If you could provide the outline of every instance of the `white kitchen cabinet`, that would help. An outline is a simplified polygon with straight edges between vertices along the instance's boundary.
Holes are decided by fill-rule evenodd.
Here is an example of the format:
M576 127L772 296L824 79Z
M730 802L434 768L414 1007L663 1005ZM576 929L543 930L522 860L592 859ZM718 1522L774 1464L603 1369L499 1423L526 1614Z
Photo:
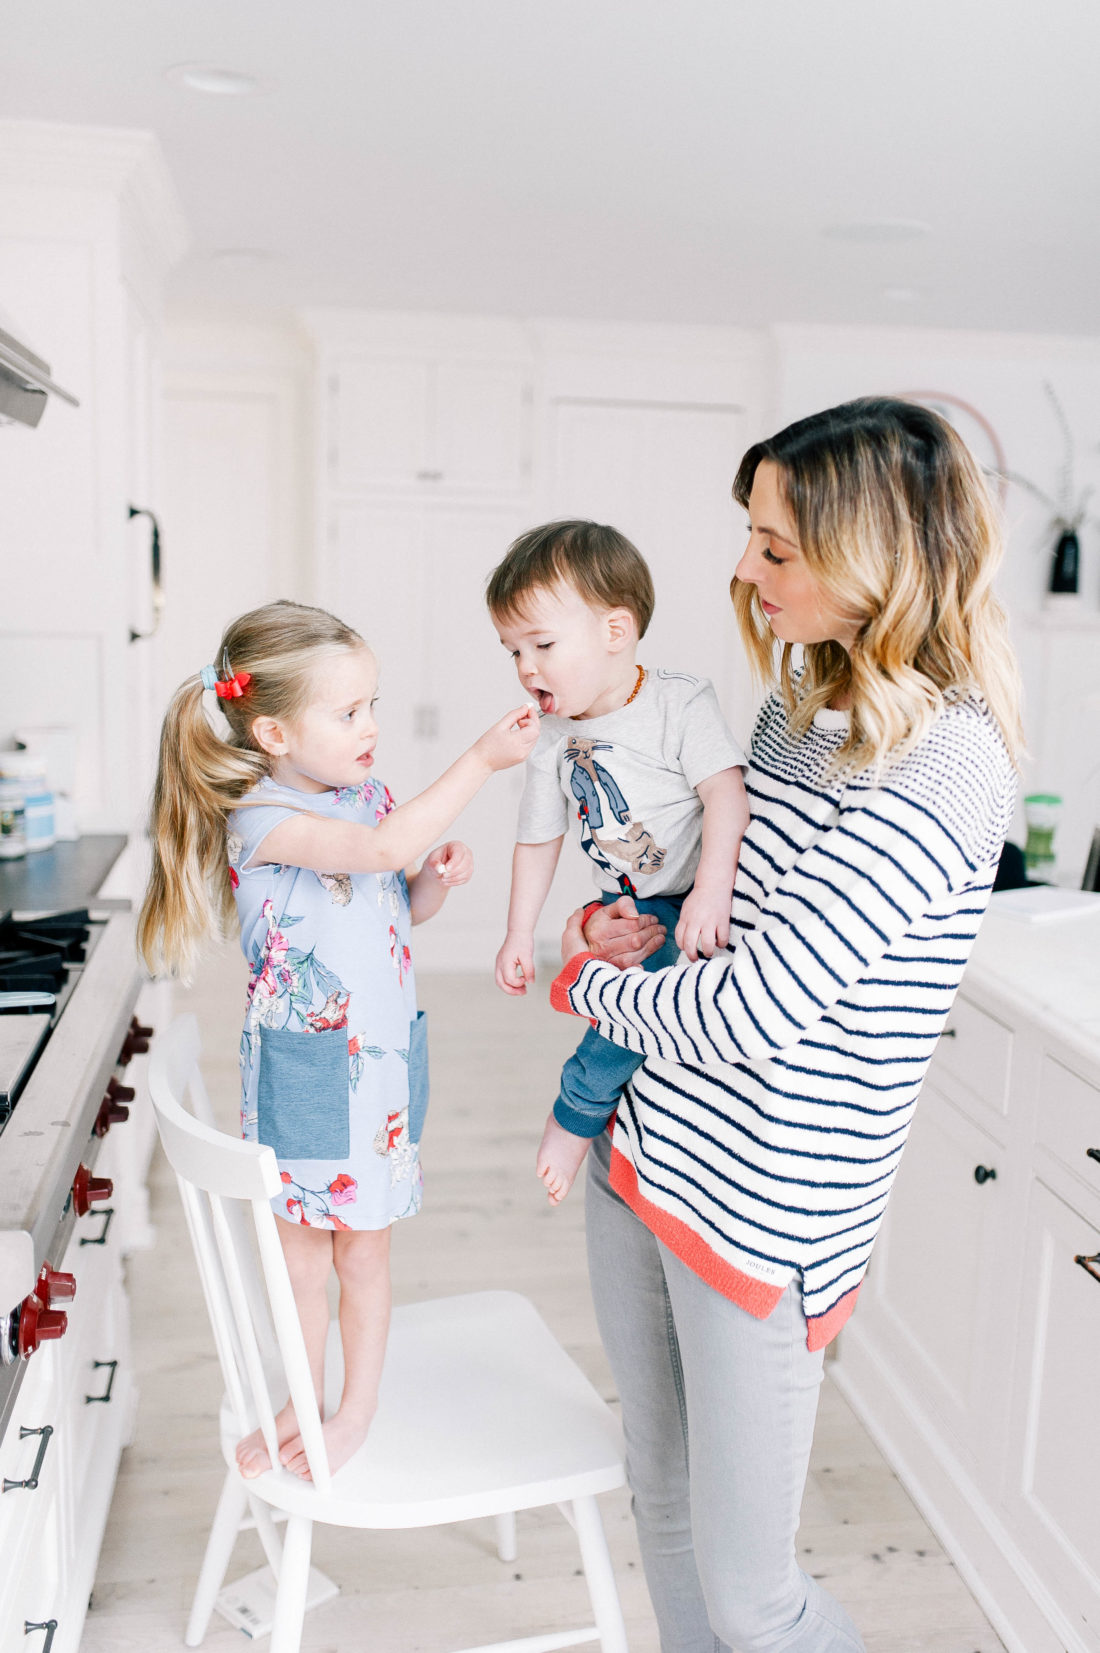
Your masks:
M381 489L478 493L518 493L530 485L532 394L529 373L524 363L462 358L363 358L352 356L334 363L328 374L328 421L327 454L330 487L342 494Z
M1100 1253L1100 1165L1086 1150L1100 1147L1100 1044L1093 1018L1100 1003L1100 950L1095 921L1051 927L1022 925L993 912L987 917L964 981L926 1084L857 1312L842 1332L835 1376L941 1538L1011 1653L1100 1653L1100 1430L1094 1392L1100 1361L1100 1285L1073 1259Z
M24 724L74 726L78 752L75 783L77 813L83 830L129 830L148 802L158 710L152 690L154 641L131 641L131 632L148 633L153 622L148 518L128 519L128 505L157 509L157 354L163 281L187 242L182 209L152 134L0 120L0 301L81 406L51 398L38 429L0 429L0 514L5 552L4 646L0 659L0 745Z
M1011 1521L1032 1563L1072 1620L1080 1624L1084 1647L1100 1647L1100 1430L1096 1397L1097 1375L1100 1371L1100 1283L1074 1262L1075 1256L1100 1254L1100 1192L1090 1200L1064 1184L1061 1192L1036 1178L1029 1205L1011 1425L1005 1462L1005 1500ZM1100 1140L1100 1093L1095 1096Z
M421 791L494 721L523 698L510 661L494 633L483 599L485 578L526 522L515 507L455 506L395 501L335 505L330 520L323 601L367 637L380 663L376 773L400 803ZM448 833L472 844L477 868L476 885L451 892L441 912L417 933L415 955L421 967L490 967L505 930L507 883L522 770L492 777Z
M889 1218L875 1250L873 1268L860 1308L861 1318L874 1319L880 1345L911 1384L965 1462L981 1462L985 1441L987 1376L983 1354L989 1343L991 1310L1005 1214L1003 1177L997 1177L998 1149L992 1138L931 1086L925 1086L890 1203Z

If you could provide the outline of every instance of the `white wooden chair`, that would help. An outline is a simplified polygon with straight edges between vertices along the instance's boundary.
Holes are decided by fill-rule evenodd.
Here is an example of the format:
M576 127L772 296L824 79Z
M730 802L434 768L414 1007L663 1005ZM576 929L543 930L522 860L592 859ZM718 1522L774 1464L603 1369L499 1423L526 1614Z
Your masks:
M254 1522L278 1584L271 1653L296 1653L300 1646L314 1521L358 1528L407 1528L494 1516L501 1559L515 1558L515 1511L556 1503L576 1531L596 1624L481 1647L468 1653L539 1653L598 1640L604 1653L627 1653L623 1621L595 1496L624 1482L620 1431L613 1416L525 1298L509 1291L478 1292L395 1309L376 1417L365 1446L335 1474L330 1473L302 1336L270 1202L282 1185L272 1149L230 1137L215 1128L198 1067L200 1039L194 1016L181 1017L154 1043L148 1082L162 1144L178 1180L226 1385L220 1420L221 1447L228 1469L210 1535L186 1634L189 1647L201 1644L240 1529ZM234 1450L239 1438L259 1426L277 1465L274 1416L288 1394L292 1398L312 1476L309 1483L280 1467L247 1482L237 1472ZM342 1379L338 1325L331 1323L326 1362L326 1406L335 1405ZM285 1538L280 1543L275 1517L286 1516Z

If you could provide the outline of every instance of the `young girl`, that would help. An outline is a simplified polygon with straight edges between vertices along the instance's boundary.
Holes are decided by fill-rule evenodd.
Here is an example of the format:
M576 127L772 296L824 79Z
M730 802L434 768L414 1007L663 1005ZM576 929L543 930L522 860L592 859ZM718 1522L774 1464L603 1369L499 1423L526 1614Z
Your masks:
M433 849L418 872L408 867L432 846L493 772L522 762L537 737L538 718L529 705L512 712L488 731L423 793L399 807L373 777L378 663L359 635L322 610L283 601L250 612L231 623L219 647L220 672L210 665L179 687L164 721L153 811L153 872L139 922L139 946L151 969L186 970L204 938L221 930L235 907L251 977L241 1049L243 1135L275 1149L284 1187L274 1206L320 1405L328 1314L325 1286L330 1265L338 1272L345 1378L340 1406L324 1425L329 1462L335 1471L363 1443L375 1410L390 1310L388 1259L390 1224L420 1209L418 1143L428 1099L424 1015L417 1013L408 931L440 909L448 889L472 876L472 852L457 841ZM281 1463L306 1478L309 1471L290 1405L277 1418ZM237 1446L240 1473L251 1478L272 1467L258 1430ZM217 705L229 728L218 734L206 710Z

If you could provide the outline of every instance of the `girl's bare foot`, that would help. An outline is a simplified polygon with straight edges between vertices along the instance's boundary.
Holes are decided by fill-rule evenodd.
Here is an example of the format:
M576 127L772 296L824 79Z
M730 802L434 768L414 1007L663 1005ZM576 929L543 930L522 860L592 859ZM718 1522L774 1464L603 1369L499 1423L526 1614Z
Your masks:
M334 1473L350 1459L366 1439L373 1417L373 1411L365 1415L342 1406L322 1427L330 1469ZM280 1460L284 1467L306 1480L312 1480L301 1435L296 1435L280 1448Z
M272 1468L266 1444L261 1431L258 1429L239 1441L235 1453L238 1468L243 1478L252 1480ZM298 1429L294 1407L288 1402L275 1418L277 1443L281 1451L289 1441L297 1438Z
M536 1174L545 1183L550 1203L555 1206L566 1197L578 1172L590 1145L589 1139L576 1136L559 1125L552 1114L547 1121L536 1159Z

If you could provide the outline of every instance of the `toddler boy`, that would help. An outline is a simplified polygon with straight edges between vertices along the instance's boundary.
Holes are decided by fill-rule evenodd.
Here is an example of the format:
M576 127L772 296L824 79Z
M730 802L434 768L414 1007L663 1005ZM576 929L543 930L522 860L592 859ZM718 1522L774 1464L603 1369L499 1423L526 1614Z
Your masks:
M507 934L496 960L496 983L508 994L522 994L534 976L534 928L549 890L570 819L606 904L627 893L641 912L654 913L666 927L666 944L643 964L650 971L676 963L680 949L693 961L728 945L736 857L750 815L741 771L747 760L727 729L710 682L681 672L646 669L636 663L636 650L652 616L655 597L648 567L634 546L613 528L584 521L561 521L535 529L516 540L487 583L487 604L502 643L513 655L521 685L538 703L542 718L538 742L528 759L514 854ZM626 1083L644 1059L589 1030L563 1070L561 1088L540 1144L536 1168L554 1205L566 1196L592 1139L606 1127Z

